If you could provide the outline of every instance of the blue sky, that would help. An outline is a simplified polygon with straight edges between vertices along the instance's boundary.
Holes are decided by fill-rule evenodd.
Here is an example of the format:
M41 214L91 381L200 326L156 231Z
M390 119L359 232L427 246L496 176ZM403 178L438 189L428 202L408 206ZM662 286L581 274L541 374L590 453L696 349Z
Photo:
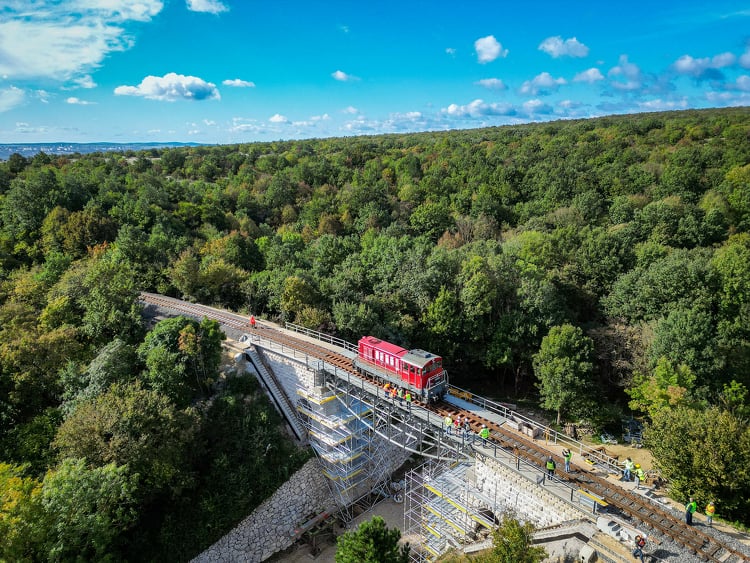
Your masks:
M173 142L225 143L454 129L649 111L750 105L750 4L729 0L525 2L363 1L145 0L5 0L0 8L0 142Z

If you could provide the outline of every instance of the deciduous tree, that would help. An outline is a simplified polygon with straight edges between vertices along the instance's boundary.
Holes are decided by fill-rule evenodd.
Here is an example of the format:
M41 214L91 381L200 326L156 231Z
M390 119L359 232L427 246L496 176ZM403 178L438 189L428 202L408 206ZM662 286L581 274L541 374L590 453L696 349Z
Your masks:
M401 534L397 528L388 528L382 517L376 516L370 520L362 523L356 530L348 532L338 538L335 559L336 563L408 563L410 549L408 545L398 546Z
M593 347L591 339L585 336L580 328L567 324L553 327L543 339L539 352L533 358L534 369L539 381L538 386L542 400L542 407L557 410L557 424L561 423L563 414L589 397L592 391L592 364L590 360Z

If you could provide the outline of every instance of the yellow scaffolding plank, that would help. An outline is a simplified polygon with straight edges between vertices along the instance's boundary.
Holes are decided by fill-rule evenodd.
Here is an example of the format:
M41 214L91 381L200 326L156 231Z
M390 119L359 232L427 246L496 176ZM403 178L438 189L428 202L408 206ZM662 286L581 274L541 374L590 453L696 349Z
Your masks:
M437 511L428 504L426 507L427 510L439 518L444 521L462 535L466 534L466 530L460 527L451 520L447 518L442 514Z
M423 525L427 531L437 538L442 538L442 535L436 530L432 528L429 524L425 523Z
M468 515L472 520L490 530L493 530L493 525L488 521L475 515L466 507L447 497L437 489L429 485L425 484L425 488L426 488L463 513Z
M324 398L308 393L301 389L297 389L297 394L310 401L318 405L322 405L327 403L341 396L337 394L330 395Z

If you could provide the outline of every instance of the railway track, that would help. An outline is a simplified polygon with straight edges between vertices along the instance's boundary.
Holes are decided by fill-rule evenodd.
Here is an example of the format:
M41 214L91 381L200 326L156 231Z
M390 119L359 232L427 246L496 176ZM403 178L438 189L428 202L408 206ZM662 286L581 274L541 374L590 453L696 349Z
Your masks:
M657 533L672 540L702 560L719 563L737 563L750 562L750 558L714 537L695 527L690 527L679 517L641 495L628 491L604 478L589 471L578 471L568 474L558 472L557 477L568 482L571 487L580 488L599 497L616 510L635 527L644 528L651 534ZM557 459L559 465L562 460L542 444L468 411L464 411L449 403L442 402L434 405L420 404L442 417L449 415L453 418L460 416L468 419L473 432L477 432L484 424L489 428L494 444L542 468L549 454ZM156 294L141 293L141 302L199 318L206 317L217 321L228 327L244 332L250 332L247 317L234 313L198 304L194 304ZM255 331L262 331L264 337L295 349L343 370L356 374L351 358L327 347L294 337L277 329L274 325L258 322Z

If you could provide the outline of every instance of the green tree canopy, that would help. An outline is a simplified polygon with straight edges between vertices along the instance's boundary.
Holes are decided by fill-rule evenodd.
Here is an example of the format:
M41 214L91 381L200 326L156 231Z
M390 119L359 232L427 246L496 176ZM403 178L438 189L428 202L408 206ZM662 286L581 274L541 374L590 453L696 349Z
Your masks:
M382 517L374 516L371 520L364 522L355 530L347 532L338 538L335 559L336 563L408 563L410 549L408 545L399 546L399 541L401 534L397 528L388 528Z
M532 545L535 528L531 522L522 523L512 516L504 515L500 524L493 534L493 547L490 553L481 555L477 559L477 563L540 563L549 556L543 547Z
M134 523L137 516L136 508L137 476L131 475L126 467L118 467L113 462L102 467L88 468L84 459L64 459L58 467L45 476L42 487L41 501L46 514L48 538L46 545L47 558L52 561L94 560L99 561L117 561L117 542Z
M566 324L553 327L543 339L538 353L534 355L533 364L539 382L538 386L542 400L542 406L557 411L557 423L560 424L564 413L581 404L592 394L592 364L590 360L593 348L592 340L583 334L581 328Z
M701 506L710 500L715 500L723 516L750 524L747 506L750 501L750 426L746 420L718 407L698 409L683 405L673 409L662 409L655 413L651 424L647 426L644 435L644 443L653 453L656 465L669 483L672 494L680 500L693 495Z
M89 463L100 467L110 463L128 466L131 472L140 476L140 494L147 497L158 491L169 489L177 492L192 482L189 464L192 454L189 448L192 440L199 428L197 416L189 411L180 411L163 395L155 391L144 389L138 381L128 384L115 383L104 393L93 399L78 406L59 428L54 444L60 452L61 457L85 458Z
M182 316L161 320L148 334L138 349L138 356L145 366L144 378L149 387L167 396L180 407L186 406L195 398L207 392L208 387L216 376L221 358L221 343L225 336L216 321L205 319L200 322Z

